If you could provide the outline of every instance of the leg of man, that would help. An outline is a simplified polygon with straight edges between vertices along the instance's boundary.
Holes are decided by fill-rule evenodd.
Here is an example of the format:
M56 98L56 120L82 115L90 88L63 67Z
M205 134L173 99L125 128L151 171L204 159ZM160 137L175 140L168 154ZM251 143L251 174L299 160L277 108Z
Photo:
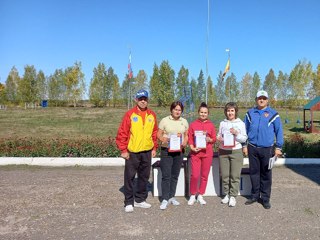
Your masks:
M190 191L191 195L196 195L198 191L198 183L200 175L201 168L200 170L201 165L201 161L199 157L195 155L194 154L191 158L191 172L190 187Z
M260 149L261 153L260 155L261 163L261 171L260 169L261 175L261 182L260 186L261 198L263 202L269 202L271 193L272 177L272 170L269 170L268 167L270 157L272 157L271 152L273 149L273 147L268 147L270 148L262 148Z
M142 202L146 200L148 195L147 188L148 181L150 176L151 164L151 151L147 151L139 153L140 157L140 163L138 169L138 185L137 190L135 195L135 199L137 203L138 203Z
M242 149L238 149L240 150L233 150L233 152L230 156L231 161L229 162L231 163L230 170L230 196L236 197L238 195L239 191L239 187L241 171L243 164L243 158Z
M171 171L171 175L170 188L169 199L175 196L177 184L180 172L183 159L183 155L182 152L177 152L179 153L173 153L173 162Z
M133 182L139 165L139 161L135 153L130 153L130 158L127 160L125 160L124 179L124 192L125 198L124 202L125 206L134 204L133 189Z
M161 149L160 168L161 168L162 176L161 186L162 194L162 199L165 200L169 200L170 196L169 198L170 191L171 171L173 163L173 159L168 153L168 152L167 148L162 148Z
M208 176L211 168L212 162L212 156L206 156L202 158L201 159L201 176L199 190L199 194L201 195L205 194L207 184L208 180Z
M229 187L230 181L230 162L228 153L232 152L229 150L219 149L219 157L220 167L222 182L223 195L229 195L229 191L230 185Z
M252 194L251 198L257 200L260 198L260 161L258 153L258 148L254 147L249 144L248 147L249 166L250 176L252 187L251 194Z

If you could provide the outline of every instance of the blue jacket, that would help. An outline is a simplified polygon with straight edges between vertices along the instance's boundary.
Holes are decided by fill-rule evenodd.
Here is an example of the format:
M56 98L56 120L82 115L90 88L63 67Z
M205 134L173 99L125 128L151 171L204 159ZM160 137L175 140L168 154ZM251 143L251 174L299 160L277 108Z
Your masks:
M282 125L279 114L273 109L269 107L265 108L266 109L260 110L256 107L251 109L246 113L244 121L245 122L248 138L248 142L258 147L269 147L274 145L275 138L276 138L275 147L281 149L283 145L284 140L283 139L283 132Z

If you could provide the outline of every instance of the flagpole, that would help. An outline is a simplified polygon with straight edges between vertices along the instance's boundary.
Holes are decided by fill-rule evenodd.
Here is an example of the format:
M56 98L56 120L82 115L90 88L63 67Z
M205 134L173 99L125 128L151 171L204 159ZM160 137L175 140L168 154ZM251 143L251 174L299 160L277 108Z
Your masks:
M231 100L231 80L230 78L229 85L229 103ZM228 57L229 67L230 69L230 49L228 48L227 47L226 52L228 52Z
M209 24L210 14L209 16L210 10L209 12L210 8L210 0L208 0L207 17L207 36L206 41L207 39L206 44L206 104L208 104L208 50L209 34Z

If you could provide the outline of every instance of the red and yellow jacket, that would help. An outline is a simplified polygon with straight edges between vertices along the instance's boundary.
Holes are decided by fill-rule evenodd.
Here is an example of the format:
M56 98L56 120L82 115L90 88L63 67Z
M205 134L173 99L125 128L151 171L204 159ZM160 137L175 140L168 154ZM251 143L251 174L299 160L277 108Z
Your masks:
M118 147L121 152L132 152L136 153L139 152L152 150L157 148L157 140L156 136L158 128L156 116L154 112L148 109L146 111L145 120L143 121L140 111L137 106L128 111L124 116L118 131L116 138L116 143Z

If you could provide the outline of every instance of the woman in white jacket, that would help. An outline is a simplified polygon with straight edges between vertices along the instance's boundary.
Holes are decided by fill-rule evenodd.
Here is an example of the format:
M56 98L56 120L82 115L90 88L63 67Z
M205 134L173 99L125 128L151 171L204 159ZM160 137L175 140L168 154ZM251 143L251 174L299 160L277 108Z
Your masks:
M226 204L228 203L230 208L236 206L236 196L238 196L241 171L243 163L242 143L245 143L247 139L247 135L245 125L243 121L238 118L238 108L237 104L233 102L230 102L225 105L224 112L226 119L220 122L219 131L217 137L218 142L219 140L219 155L220 167L222 178L222 185L224 198L222 199L221 203Z

